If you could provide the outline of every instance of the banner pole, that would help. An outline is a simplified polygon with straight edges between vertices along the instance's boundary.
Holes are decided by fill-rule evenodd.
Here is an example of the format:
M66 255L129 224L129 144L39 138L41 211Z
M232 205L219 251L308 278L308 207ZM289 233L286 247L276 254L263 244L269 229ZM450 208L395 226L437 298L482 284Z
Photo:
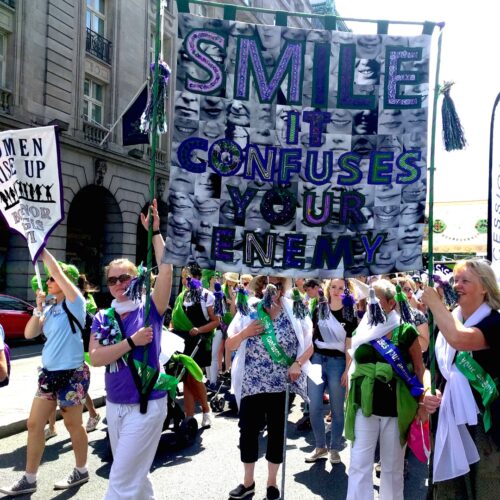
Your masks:
M433 233L434 215L433 211L434 195L435 152L436 134L437 108L440 91L439 78L442 42L442 27L438 38L437 59L434 92L432 122L431 144L430 155L429 178L429 206L428 229L428 264L429 286L433 286L434 259L433 250ZM435 346L435 337L433 316L429 310L429 330L430 334L429 349L430 371L431 377L431 393L435 395L435 354L434 350Z
M161 21L160 16L161 4L161 0L156 0L155 49L154 76L153 75L152 102L151 139L150 179L149 186L149 192L150 204L152 204L155 194L155 179L156 153L158 138L157 126L159 77L159 59L161 39ZM152 241L153 223L152 207L150 206L148 217L149 217L147 253L147 258L146 291L145 316L147 320L150 308L150 294L151 284L150 275L152 267L153 251Z
M488 200L488 217L487 215L488 223L487 248L487 259L490 261L495 272L497 267L496 258L494 261L493 242L493 206L493 171L494 167L493 163L494 141L495 115L497 107L500 102L500 92L496 98L493 106L490 124L489 162L489 177Z
M37 280L38 288L39 290L43 290L41 276L38 263L38 260L34 263L34 267Z

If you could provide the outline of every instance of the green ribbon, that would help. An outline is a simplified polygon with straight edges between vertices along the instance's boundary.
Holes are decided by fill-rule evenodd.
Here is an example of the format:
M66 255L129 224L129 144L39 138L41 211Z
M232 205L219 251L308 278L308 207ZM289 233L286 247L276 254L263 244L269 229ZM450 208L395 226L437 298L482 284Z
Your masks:
M160 373L154 385L153 390L168 392L171 398L175 400L176 394L176 388L179 382L176 378L165 373ZM156 369L138 360L134 359L133 362L138 374L141 379L143 387L147 387L150 382L157 371ZM120 328L120 326L115 316L115 312L114 308L108 308L104 313L108 319L112 328L116 329L116 333L113 344L120 342L124 338ZM128 357L131 351L129 351L122 356L124 363L127 363Z
M471 385L480 395L484 407L483 420L485 431L488 432L491 427L491 405L493 401L499 397L497 386L494 380L468 352L457 352L455 363L459 371L467 378Z
M258 318L261 322L264 328L264 331L261 335L263 343L271 358L275 363L284 365L289 367L294 363L294 359L290 358L285 352L278 342L272 321L269 315L264 309L261 302L257 305L257 312Z

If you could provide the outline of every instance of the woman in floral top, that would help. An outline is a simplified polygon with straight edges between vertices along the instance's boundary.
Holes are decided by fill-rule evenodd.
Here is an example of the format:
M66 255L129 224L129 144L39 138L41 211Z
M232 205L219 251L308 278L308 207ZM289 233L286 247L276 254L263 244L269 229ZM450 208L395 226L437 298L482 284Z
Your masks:
M257 305L257 315L243 317L238 313L229 328L227 341L229 349L237 351L232 370L232 389L235 394L239 407L240 447L241 459L244 465L244 482L230 492L230 498L235 499L243 498L255 492L254 470L258 455L258 442L260 430L265 421L268 433L266 457L268 464L267 499L272 500L278 499L280 495L277 485L277 473L282 459L286 389L287 383L291 382L291 390L306 397L306 376L308 369L308 361L312 353L312 325L310 319L297 320L293 315L291 301L284 296L288 282L285 278L269 277L269 283L274 285L276 292L269 308ZM271 355L268 337L274 338L280 355Z

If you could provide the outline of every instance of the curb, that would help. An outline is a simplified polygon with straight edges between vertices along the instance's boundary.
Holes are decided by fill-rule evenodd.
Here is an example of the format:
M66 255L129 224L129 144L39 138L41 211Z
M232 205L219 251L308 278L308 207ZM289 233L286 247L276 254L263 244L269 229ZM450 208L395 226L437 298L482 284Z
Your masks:
M6 437L7 437L23 432L27 430L27 418L21 420L13 422L3 426L0 426L0 439ZM99 396L93 399L94 406L97 408L104 406L106 401L106 397L105 395ZM56 420L62 419L60 409L58 409L56 415ZM83 412L87 411L85 408Z

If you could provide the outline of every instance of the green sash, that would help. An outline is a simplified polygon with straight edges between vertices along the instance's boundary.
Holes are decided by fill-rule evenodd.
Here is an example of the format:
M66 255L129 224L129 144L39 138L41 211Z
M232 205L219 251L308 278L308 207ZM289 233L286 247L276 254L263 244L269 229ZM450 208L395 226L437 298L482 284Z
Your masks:
M187 316L183 308L184 296L187 290L185 288L179 295L176 300L174 306L172 313L172 323L174 330L177 330L189 332L194 326L190 320Z
M460 372L467 378L470 384L480 395L484 407L483 420L485 431L488 432L491 427L491 411L490 407L493 401L498 398L499 394L496 384L492 377L474 360L470 353L466 352L458 352L456 358L455 363Z
M275 333L273 323L268 313L264 309L261 302L257 307L257 311L258 319L263 323L264 331L261 335L263 343L271 358L275 363L284 365L289 367L294 363L294 359L290 358L285 352L278 342Z
M152 390L168 392L171 399L175 399L176 395L176 388L179 382L176 378L165 373L160 373L154 368L141 361L132 358L134 368L132 368L128 362L128 358L132 351L129 351L122 356L123 361L130 367L134 381L142 384L136 384L139 393L142 395L142 388L152 385L155 377L157 377ZM103 313L108 319L110 326L117 332L111 344L118 343L124 338L121 330L120 325L115 316L115 312L114 308L109 308ZM135 369L137 377L134 376L133 369Z

